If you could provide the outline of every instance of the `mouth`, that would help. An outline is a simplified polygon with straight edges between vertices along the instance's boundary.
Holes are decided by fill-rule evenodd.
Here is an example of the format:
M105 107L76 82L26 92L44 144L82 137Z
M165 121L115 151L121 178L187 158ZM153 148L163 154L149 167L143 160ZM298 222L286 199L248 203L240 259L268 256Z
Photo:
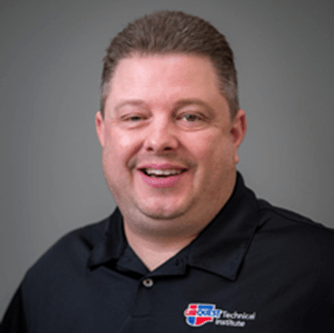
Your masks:
M154 178L159 178L161 179L170 177L177 176L187 171L187 169L163 169L147 168L143 168L139 170L147 176Z
M181 179L183 179L185 174L190 170L180 165L171 164L165 163L167 164L151 164L143 165L139 166L138 170L144 183L149 186L155 188L176 188L180 186Z

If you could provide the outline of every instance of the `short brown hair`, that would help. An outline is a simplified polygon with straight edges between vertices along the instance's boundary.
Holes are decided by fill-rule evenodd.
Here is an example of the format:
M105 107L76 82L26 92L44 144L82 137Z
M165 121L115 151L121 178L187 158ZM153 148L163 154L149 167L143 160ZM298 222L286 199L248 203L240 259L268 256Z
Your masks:
M239 108L238 93L237 74L233 58L233 53L223 34L222 34L208 22L198 17L177 11L160 11L142 17L131 23L111 41L104 59L104 63L101 86L101 112L103 116L106 99L109 91L109 84L114 74L117 65L120 60L134 55L169 54L181 53L205 56L209 57L213 64L217 72L220 82L220 90L228 102L232 120Z

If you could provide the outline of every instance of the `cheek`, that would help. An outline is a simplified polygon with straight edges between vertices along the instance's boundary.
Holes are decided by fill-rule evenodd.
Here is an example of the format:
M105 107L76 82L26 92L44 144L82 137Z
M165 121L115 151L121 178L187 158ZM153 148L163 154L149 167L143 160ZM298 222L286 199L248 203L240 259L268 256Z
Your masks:
M233 168L234 165L233 160L233 145L229 137L224 135L210 134L212 135L207 135L192 141L192 150L201 171L201 172L205 173L207 177L214 178L221 173L221 170Z
M110 191L114 199L118 202L122 198L122 194L128 188L131 183L128 171L126 167L126 155L124 151L120 147L120 146L115 144L110 140L105 146L103 150L102 158L102 162L104 174Z
M137 136L130 133L125 133L122 131L115 129L109 131L109 132L103 152L105 167L108 164L114 168L114 172L122 176L121 170L124 177L124 168L128 168L132 157L134 156L140 147Z
M205 162L214 159L218 156L223 154L224 147L226 146L226 139L221 135L217 135L217 133L204 133L201 135L196 135L196 134L188 138L189 146L193 154L199 162Z

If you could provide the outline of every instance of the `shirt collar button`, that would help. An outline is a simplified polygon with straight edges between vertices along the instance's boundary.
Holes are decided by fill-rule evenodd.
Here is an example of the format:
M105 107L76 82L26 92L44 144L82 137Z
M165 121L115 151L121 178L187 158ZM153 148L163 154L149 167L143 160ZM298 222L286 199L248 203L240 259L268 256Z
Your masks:
M144 279L142 282L143 285L148 288L151 288L153 285L154 284L152 279L150 278L146 278L148 279Z

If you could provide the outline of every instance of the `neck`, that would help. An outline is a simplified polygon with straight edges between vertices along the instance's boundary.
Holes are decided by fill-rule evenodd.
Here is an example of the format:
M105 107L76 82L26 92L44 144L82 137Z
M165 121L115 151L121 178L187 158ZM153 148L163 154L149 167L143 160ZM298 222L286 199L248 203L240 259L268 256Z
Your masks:
M174 256L185 247L189 244L196 238L197 234L188 237L176 238L171 239L170 237L166 237L162 236L158 237L146 237L133 231L126 222L124 224L124 228L126 237L128 242L132 249L142 261L149 270L152 271Z

